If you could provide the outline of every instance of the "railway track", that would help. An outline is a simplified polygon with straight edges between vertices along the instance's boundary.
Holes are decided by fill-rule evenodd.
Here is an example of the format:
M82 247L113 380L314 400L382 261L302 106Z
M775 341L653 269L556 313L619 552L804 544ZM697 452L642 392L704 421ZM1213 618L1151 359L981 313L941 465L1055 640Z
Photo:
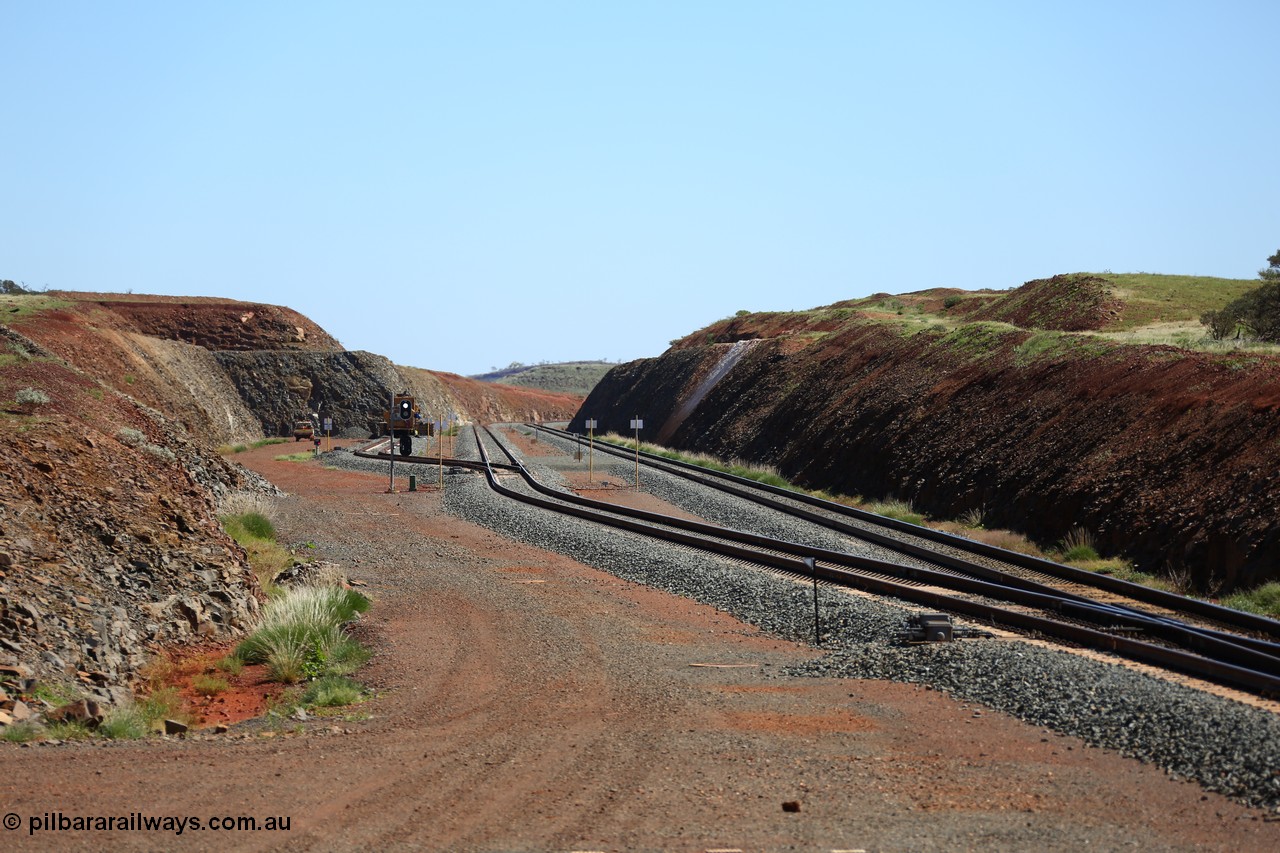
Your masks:
M1173 618L1206 634L1216 635L1274 656L1280 655L1280 622L1271 619L1016 552L883 516L838 503L641 451L645 466L677 476L835 531L923 561L930 565L1003 584L1041 590L1159 619ZM635 457L635 450L597 440L596 448L629 461ZM539 425L539 430L571 440L578 438L576 434Z
M1280 696L1280 645L1258 629L1257 617L1244 619L1249 634L1191 624L1169 616L1172 606L1160 614L1093 600L1077 592L1067 592L1042 583L908 543L908 550L932 565L928 568L874 559L597 501L541 484L492 431L476 429L475 438L490 487L502 495L535 506L780 571L894 597L994 625L1053 638L1175 670L1265 696ZM1231 626L1234 612L1210 605L1219 625ZM507 463L490 460L486 442L505 456ZM503 483L499 471L508 479L515 474L527 491ZM1262 620L1264 629L1280 629L1272 620ZM740 497L762 502L739 493L745 486L732 484ZM438 462L434 459L407 457L406 461ZM802 509L798 517L806 518L813 512Z
M1091 573L1082 573L1102 581L1101 591L1109 600L1098 601L1088 595L1089 584L1075 582L1077 570L776 488L657 457L645 459L646 464L798 518L911 556L913 564L891 562L594 500L542 484L489 428L474 428L480 460L429 456L394 456L399 461L482 471L494 492L521 502L792 576L854 588L956 614L991 626L1047 637L1191 675L1266 697L1280 697L1280 623ZM1159 605L1137 602L1150 609L1117 603L1125 598L1116 591L1136 587L1140 593L1155 592ZM359 457L383 460L391 459L384 440L354 453ZM955 550L976 554L988 561L1007 556L1011 572L956 555ZM540 426L541 431L573 441L573 434ZM506 458L506 463L489 458L486 441ZM612 446L607 450L631 460L635 451ZM1170 614L1188 614L1210 624L1191 624ZM527 491L504 484L498 473L509 480L516 477ZM1045 581L1063 578L1070 578L1066 590ZM889 530L882 532L849 523L844 518ZM808 501L822 506L794 506Z

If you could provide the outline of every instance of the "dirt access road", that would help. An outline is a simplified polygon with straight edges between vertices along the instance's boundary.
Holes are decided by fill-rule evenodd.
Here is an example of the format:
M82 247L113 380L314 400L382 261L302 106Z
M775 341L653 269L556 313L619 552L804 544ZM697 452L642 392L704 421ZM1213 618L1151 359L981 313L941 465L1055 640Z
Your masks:
M1149 767L916 687L875 682L785 678L778 670L814 652L771 638L703 606L640 587L558 556L519 545L441 513L436 492L385 494L386 478L273 461L270 447L236 457L287 490L278 527L284 540L316 542L318 555L343 563L376 601L359 630L377 653L361 676L378 694L358 708L362 720L309 722L269 737L250 725L220 737L104 745L0 746L0 837L6 849L626 850L873 850L1280 849L1280 824ZM153 817L288 817L288 831L129 830L29 833L32 820L138 815Z

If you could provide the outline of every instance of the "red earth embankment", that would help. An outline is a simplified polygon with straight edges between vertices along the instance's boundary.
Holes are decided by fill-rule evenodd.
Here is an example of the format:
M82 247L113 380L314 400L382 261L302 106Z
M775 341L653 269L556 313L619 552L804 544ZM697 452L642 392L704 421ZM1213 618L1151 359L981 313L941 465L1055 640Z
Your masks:
M1102 552L1130 557L1146 572L1187 575L1202 589L1248 587L1280 575L1280 358L1255 355L1212 355L1159 346L1122 346L1090 336L1016 329L1002 324L980 323L907 332L893 325L854 320L837 331L793 327L768 314L726 320L683 341L663 356L621 366L596 387L578 416L598 418L601 431L627 432L627 420L639 413L655 435L689 390L722 356L727 344L697 341L765 338L720 381L671 436L671 446L775 465L785 477L804 486L872 497L896 496L939 518L980 510L987 525L1017 529L1044 543L1056 543L1074 526L1090 530Z

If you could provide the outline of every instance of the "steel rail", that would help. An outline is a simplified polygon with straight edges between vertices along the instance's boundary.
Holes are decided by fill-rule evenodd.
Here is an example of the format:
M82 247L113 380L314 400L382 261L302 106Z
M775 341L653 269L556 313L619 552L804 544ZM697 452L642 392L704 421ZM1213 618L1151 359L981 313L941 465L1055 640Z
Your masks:
M1280 629L1280 623L1257 616L1069 567L878 515L696 465L642 452L648 466L741 497L768 508L959 571L1003 585L1050 591L1058 595L1091 602L1090 598L1063 591L952 555L941 554L924 547L773 500L750 490L762 490L928 539L1034 570L1048 565L1073 574L1064 578L1060 572L1042 572L1054 577L1103 590L1245 630L1258 631L1261 624ZM1093 602L1096 607L1107 607L1143 620L1166 621L1174 632L1187 632L1254 650L1268 656L1280 658L1280 642L1227 632L1213 627L1191 625L1170 617L1148 613L1128 605ZM632 457L635 451L603 441L605 452L621 457ZM573 433L548 427L540 428L566 439L578 437ZM1153 593L1160 601L1154 603L1146 593ZM1195 643L1181 642L1185 647L1196 648ZM1130 589L1144 593L1131 595ZM1274 637L1275 631L1262 631Z
M663 523L678 527L690 524L709 526L713 532L698 534L656 527L652 524L616 515L643 512L606 504L607 510L564 499L567 493L556 492L556 501L504 487L491 468L485 471L489 486L498 493L524 503L714 553L807 576L813 574L830 581L970 616L996 624L1020 628L1177 670L1266 695L1280 695L1280 675L1232 662L1227 662L1086 627L1011 610L983 602L963 599L847 570L858 569L909 578L936 586L963 586L971 594L1007 598L1011 595L1025 598L1027 605L1065 612L1077 618L1098 618L1097 608L1082 607L1078 601L999 586L982 581L829 551L839 560L822 559L848 567L843 569L816 563L812 574L803 558L776 552L786 546L801 547L806 555L811 556L821 550L767 539L770 551L707 537L725 537L725 533L751 538L755 535L662 515ZM490 439L507 454L527 482L527 471L491 432ZM489 462L478 428L475 435L482 461ZM1238 648L1226 650L1232 655L1250 657L1251 650ZM1206 642L1206 650L1223 651L1221 642ZM1263 654L1259 661L1270 669L1275 660Z
M414 455L404 456L396 454L395 459L400 462L421 464L454 466L471 470L482 471L486 470L486 464L472 460L449 457L429 456L418 456ZM388 460L392 457L389 452L374 451L373 449L391 441L384 438L351 453L358 457L376 460ZM510 470L517 470L517 465L496 463L497 467Z
M845 516L1055 577L1110 592L1152 605L1197 616L1280 640L1280 621L1061 564L879 515L783 488L642 451L640 455L653 467L843 533L870 541L963 571L1011 583L1017 581L1005 573L952 556L939 554L924 547L833 519L828 516L779 503L759 493L764 492ZM1227 637L1270 653L1280 653L1280 643L1235 635L1209 628L1195 628L1204 633ZM635 450L595 439L605 452L620 457L634 457ZM577 438L578 434L539 425L541 429L566 438Z
M1009 578L1017 584L1008 584L873 559L710 524L602 502L554 489L538 481L488 428L484 428L490 437L516 466L523 479L538 492L560 500L606 512L624 515L651 523L669 526L779 552L822 559L828 563L915 581L971 594L995 598L1106 626L1111 630L1141 630L1152 636L1225 662L1280 675L1280 654L1237 642L1234 635L1207 634L1196 627L1103 603L1020 578Z

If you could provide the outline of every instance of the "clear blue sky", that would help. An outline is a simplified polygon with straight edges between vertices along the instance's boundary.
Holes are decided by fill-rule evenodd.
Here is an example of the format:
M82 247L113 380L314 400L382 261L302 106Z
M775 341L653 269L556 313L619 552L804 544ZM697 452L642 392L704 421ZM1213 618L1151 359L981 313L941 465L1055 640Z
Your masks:
M1280 246L1280 2L1259 2L749 2L61 2L0 1L0 275L36 288L220 296L287 305L313 318L349 348L379 352L399 363L471 374L517 362L657 356L673 339L737 310L803 309L880 291L903 292L937 286L1004 288L1060 272L1115 270L1252 278Z

